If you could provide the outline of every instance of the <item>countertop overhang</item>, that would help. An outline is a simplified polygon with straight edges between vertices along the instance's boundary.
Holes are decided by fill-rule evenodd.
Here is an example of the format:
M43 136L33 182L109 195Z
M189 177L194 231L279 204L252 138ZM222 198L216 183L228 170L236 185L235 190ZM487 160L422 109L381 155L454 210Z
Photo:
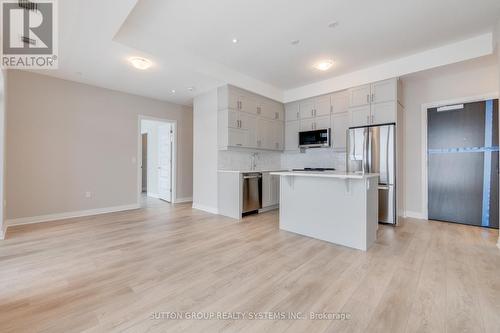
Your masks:
M312 171L286 171L284 172L271 172L271 175L275 175L285 177L307 177L326 178L349 179L365 179L380 176L376 173L351 173L336 171L310 172Z

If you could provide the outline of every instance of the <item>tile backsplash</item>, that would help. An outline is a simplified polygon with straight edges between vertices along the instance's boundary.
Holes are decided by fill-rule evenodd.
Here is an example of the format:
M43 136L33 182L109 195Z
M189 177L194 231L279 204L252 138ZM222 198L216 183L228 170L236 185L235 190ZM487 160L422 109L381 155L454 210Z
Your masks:
M266 170L281 169L281 153L275 152L259 152L257 153L241 151L218 151L218 170L252 170L253 156L255 153L256 170Z
M307 149L305 153L293 152L285 152L282 156L282 168L286 169L290 169L310 167L323 167L330 168L332 167L340 171L345 171L346 167L346 152L336 152L329 149L323 149L319 148L317 149Z
M346 161L345 152L336 152L329 149L307 149L305 153L293 152L259 152L255 154L256 170L291 169L309 167L331 167L344 172ZM218 170L251 170L253 161L253 152L239 151L218 151Z

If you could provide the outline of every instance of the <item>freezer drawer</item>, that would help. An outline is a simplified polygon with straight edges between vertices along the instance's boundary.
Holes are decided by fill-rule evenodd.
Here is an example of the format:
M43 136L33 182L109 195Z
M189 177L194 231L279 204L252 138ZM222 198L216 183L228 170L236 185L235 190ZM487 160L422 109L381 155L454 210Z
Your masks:
M379 195L379 222L384 223L392 224L396 224L395 215L395 193L393 185L379 185L378 191Z

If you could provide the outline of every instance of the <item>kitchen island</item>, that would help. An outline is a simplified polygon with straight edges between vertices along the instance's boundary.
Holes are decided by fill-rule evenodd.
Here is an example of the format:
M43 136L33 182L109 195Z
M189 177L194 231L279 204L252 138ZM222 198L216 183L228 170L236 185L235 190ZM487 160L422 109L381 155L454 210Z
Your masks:
M287 172L273 172L272 175L280 176L280 206L279 221L280 229L337 244L365 251L373 244L376 239L378 224L378 174L360 174L337 172L314 172L291 171Z

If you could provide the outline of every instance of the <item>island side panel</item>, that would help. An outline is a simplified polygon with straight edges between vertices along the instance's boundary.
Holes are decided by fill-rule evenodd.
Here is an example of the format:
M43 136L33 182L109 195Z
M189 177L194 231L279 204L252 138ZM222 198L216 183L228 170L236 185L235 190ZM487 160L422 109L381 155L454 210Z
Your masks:
M367 193L366 179L347 179L316 177L281 176L280 227L281 229L338 244L366 251L367 245L367 219L366 205Z
M378 223L378 202L379 198L378 191L378 177L373 177L366 180L367 187L366 196L366 222L367 220L366 229L366 250L375 242L377 237Z

